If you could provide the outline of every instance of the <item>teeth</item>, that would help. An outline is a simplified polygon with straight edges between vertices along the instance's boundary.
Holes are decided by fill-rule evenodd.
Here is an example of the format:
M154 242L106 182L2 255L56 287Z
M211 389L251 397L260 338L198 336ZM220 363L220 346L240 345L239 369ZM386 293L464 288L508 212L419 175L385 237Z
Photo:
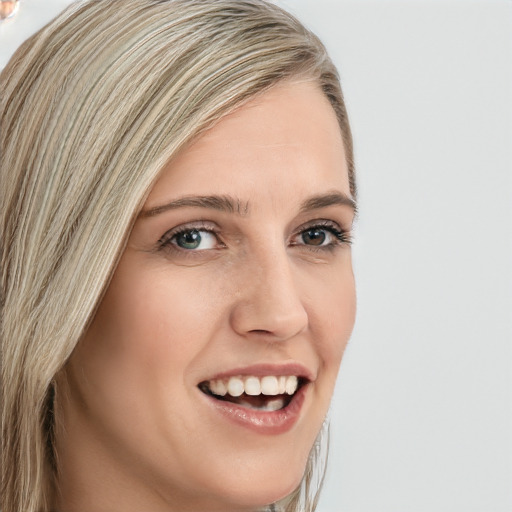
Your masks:
M275 411L283 408L286 402L283 398L279 397L280 398L269 399L266 403L259 406L256 406L245 400L240 400L239 405L241 405L248 408L257 410L262 411Z
M266 376L259 378L254 376L242 377L231 377L227 380L221 379L212 380L208 382L208 386L211 392L218 396L224 396L227 394L234 397L239 397L244 393L251 396L257 396L261 394L268 396L273 396L283 394L293 395L298 387L298 376ZM280 402L280 400L269 401L268 408L272 402Z
M244 388L245 386L245 392L247 395L256 396L261 394L261 384L259 379L255 377L249 377L245 379Z
M231 377L228 382L227 389L228 394L234 397L238 397L244 393L244 383L241 379L236 377Z
M281 376L278 378L279 386L279 394L284 394L286 391L286 387L287 377L285 376Z
M273 376L266 376L261 379L261 386L262 394L267 395L277 395L279 391L278 382L277 377Z
M278 399L273 399L268 401L264 407L259 410L274 411L284 408L285 402L283 398L276 398Z
M227 387L223 381L224 380L213 380L209 382L209 386L212 393L219 396L225 396L227 392Z
M298 380L296 376L291 376L287 378L285 387L287 395L291 395L296 391L298 384Z

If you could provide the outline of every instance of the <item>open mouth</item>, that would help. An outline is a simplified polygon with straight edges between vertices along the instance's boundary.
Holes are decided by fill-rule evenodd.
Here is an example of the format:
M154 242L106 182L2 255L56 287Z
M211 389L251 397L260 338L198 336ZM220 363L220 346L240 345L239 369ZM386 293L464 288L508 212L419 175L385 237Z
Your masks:
M204 381L199 384L199 389L207 395L221 401L227 401L249 409L261 411L276 411L286 408L293 399L298 390L307 383L307 379L293 375L287 376L276 376L268 375L263 377L251 376L234 376L227 378Z

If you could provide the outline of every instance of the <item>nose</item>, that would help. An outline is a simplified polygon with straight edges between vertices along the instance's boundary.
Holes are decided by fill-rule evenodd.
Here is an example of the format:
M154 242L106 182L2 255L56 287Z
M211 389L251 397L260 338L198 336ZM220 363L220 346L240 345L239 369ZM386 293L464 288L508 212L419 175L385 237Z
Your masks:
M303 303L296 285L297 271L292 268L288 255L284 249L280 254L266 254L261 257L254 257L241 271L243 275L236 296L231 312L230 321L232 328L240 335L244 337L258 335L269 341L284 341L291 338L304 331L308 325L308 315Z

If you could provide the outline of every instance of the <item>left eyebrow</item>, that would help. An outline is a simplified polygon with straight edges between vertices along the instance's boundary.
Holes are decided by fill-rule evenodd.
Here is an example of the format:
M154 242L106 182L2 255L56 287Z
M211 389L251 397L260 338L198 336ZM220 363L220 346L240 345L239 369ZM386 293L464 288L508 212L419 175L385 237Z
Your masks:
M303 201L300 207L300 212L303 213L318 209L324 208L335 205L342 205L350 207L357 216L357 205L354 199L344 193L337 191L333 191L325 194L321 194L313 196Z

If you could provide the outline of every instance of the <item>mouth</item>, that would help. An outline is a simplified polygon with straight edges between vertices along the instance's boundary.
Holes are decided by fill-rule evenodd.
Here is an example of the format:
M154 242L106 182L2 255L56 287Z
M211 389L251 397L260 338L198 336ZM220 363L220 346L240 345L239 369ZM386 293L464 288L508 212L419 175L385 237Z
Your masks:
M221 402L228 402L244 409L262 412L272 412L286 409L291 403L302 388L310 381L306 377L295 375L267 375L263 376L247 375L237 375L228 377L209 380L201 382L197 387L206 395Z

